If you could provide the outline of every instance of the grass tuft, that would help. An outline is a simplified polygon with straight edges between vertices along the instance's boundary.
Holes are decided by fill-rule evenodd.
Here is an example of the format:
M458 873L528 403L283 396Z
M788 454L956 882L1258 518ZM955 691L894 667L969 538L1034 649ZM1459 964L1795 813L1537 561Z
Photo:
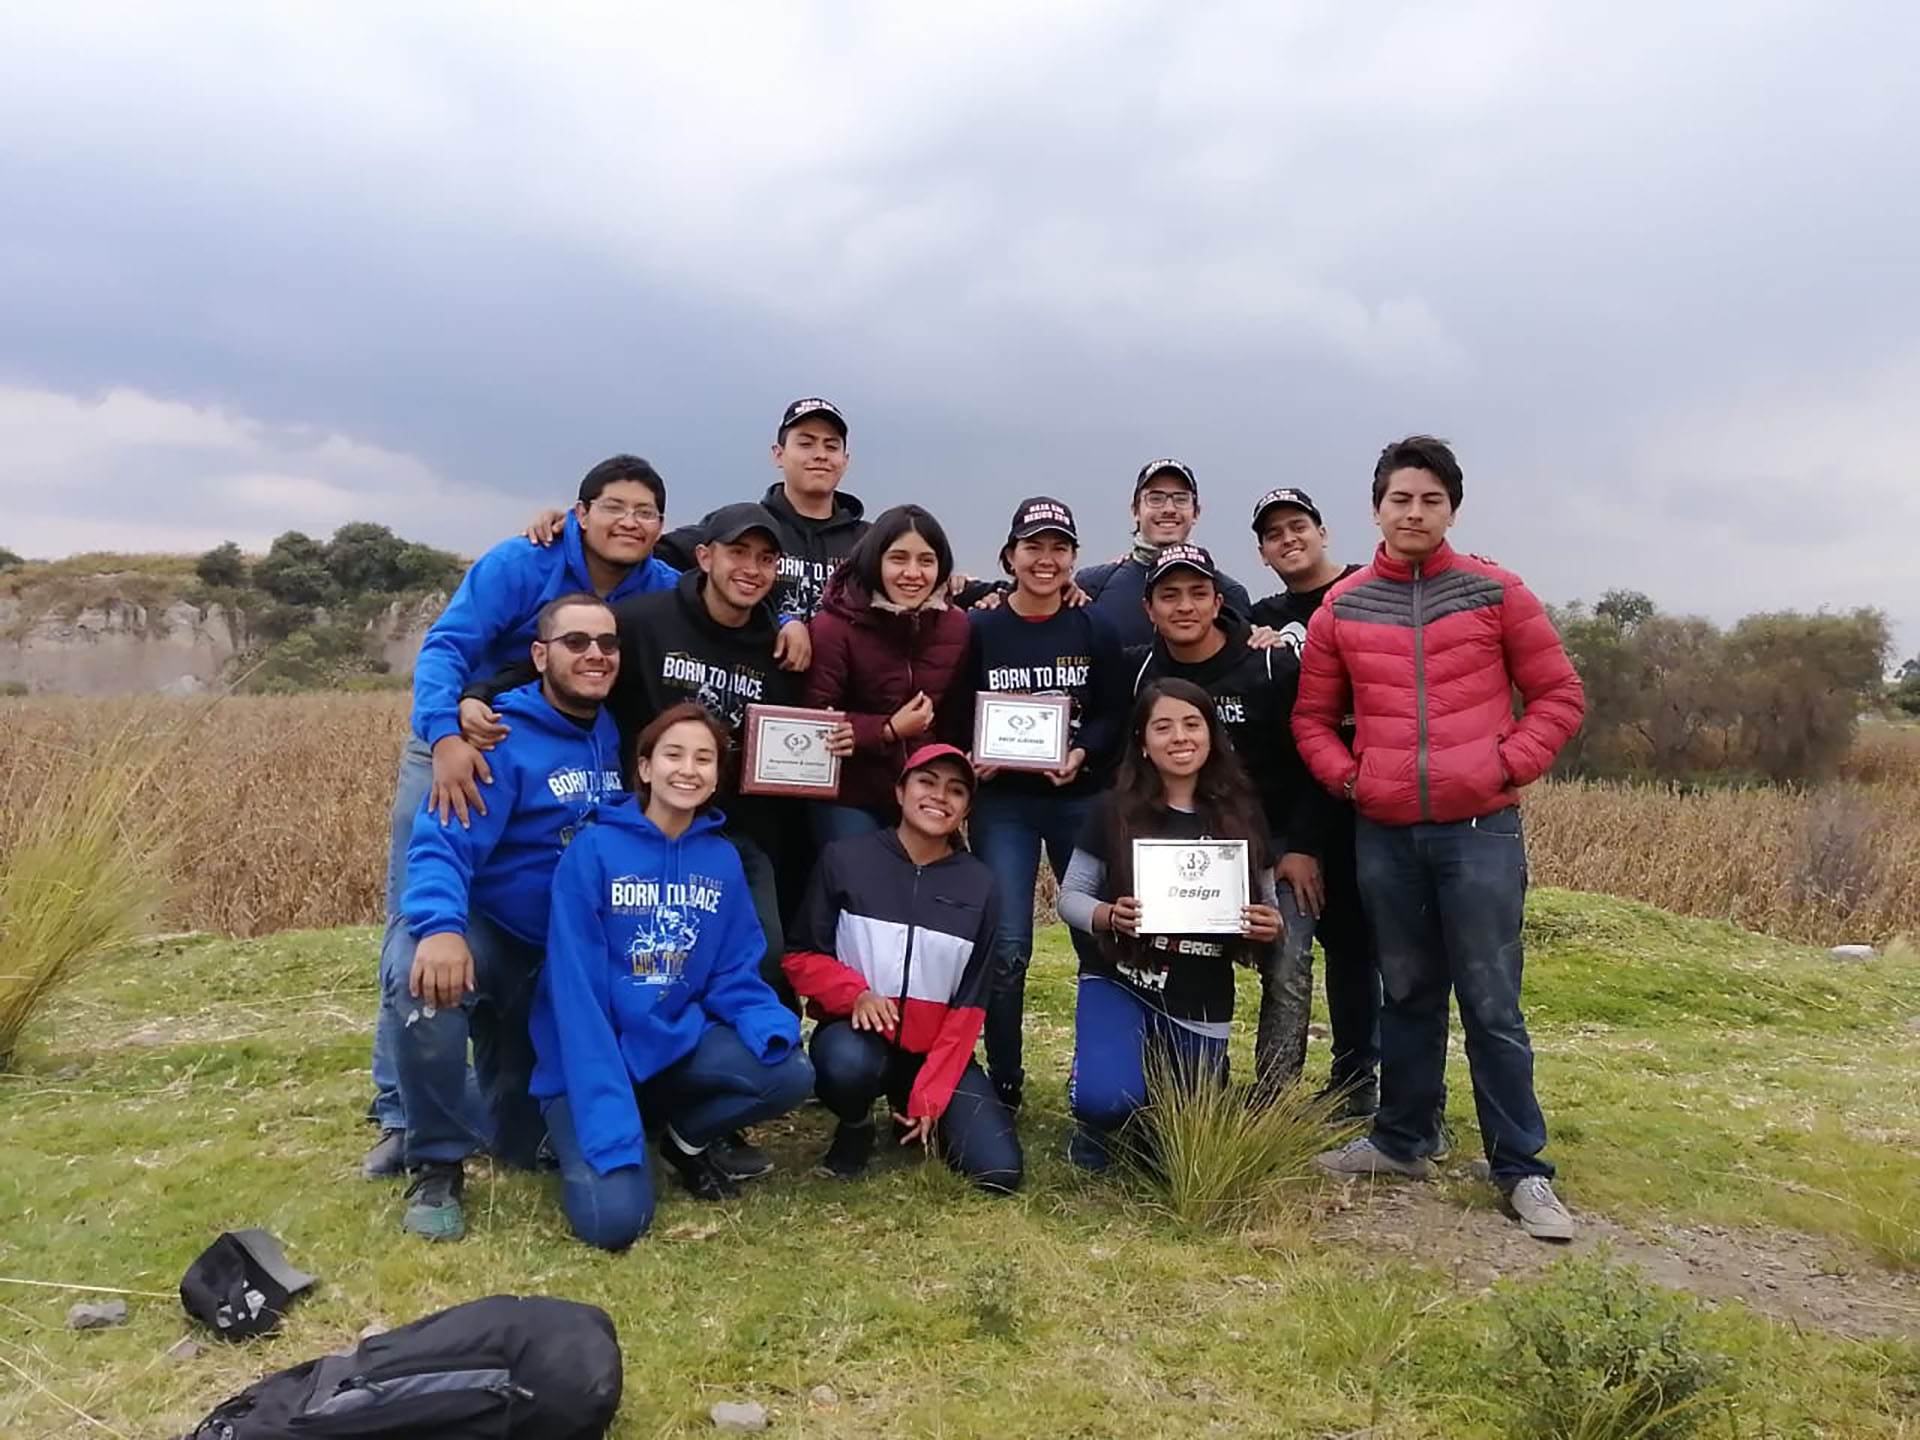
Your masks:
M162 900L173 822L168 811L130 809L126 798L141 790L164 760L170 741L156 743L132 726L122 728L90 753L68 759L32 798L0 864L0 1069L11 1065L23 1030L59 987L85 964L130 945L143 934Z
M1301 1083L1256 1100L1254 1090L1211 1075L1193 1075L1158 1049L1148 1056L1147 1078L1150 1103L1139 1117L1135 1159L1139 1168L1161 1195L1165 1209L1178 1220L1206 1227L1243 1228L1257 1221L1304 1218L1314 1176L1313 1157L1346 1138L1331 1124L1336 1103L1317 1098Z

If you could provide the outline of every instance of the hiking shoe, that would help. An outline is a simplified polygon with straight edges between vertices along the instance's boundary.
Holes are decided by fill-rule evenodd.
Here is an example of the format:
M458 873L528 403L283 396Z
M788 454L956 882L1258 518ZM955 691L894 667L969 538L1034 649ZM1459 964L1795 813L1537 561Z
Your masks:
M760 1178L772 1172L775 1167L771 1158L751 1140L745 1131L734 1131L710 1143L708 1150L715 1164L729 1180L737 1182Z
M678 1175L683 1186L693 1198L704 1201L718 1201L737 1197L740 1191L731 1178L721 1169L712 1152L712 1146L690 1153L684 1150L670 1130L661 1136L658 1147L662 1156Z
M1335 1124L1372 1118L1378 1109L1378 1083L1371 1079L1337 1083L1331 1081L1314 1095L1316 1102L1330 1106L1329 1117Z
M1424 1158L1403 1161L1390 1156L1376 1147L1370 1137L1361 1137L1339 1149L1319 1154L1314 1159L1315 1165L1323 1171L1332 1174L1376 1177L1386 1175L1422 1180L1431 1179L1435 1172L1432 1162Z
M464 1183L463 1165L457 1162L429 1163L419 1167L406 1191L407 1206L402 1219L402 1230L435 1242L459 1240L465 1235L464 1213L461 1199Z
M1453 1154L1454 1140L1453 1134L1444 1117L1436 1118L1434 1135L1426 1157L1436 1164L1445 1164Z
M1102 1137L1083 1125L1076 1124L1070 1136L1067 1149L1067 1159L1077 1168L1093 1174L1105 1173L1112 1167L1113 1159L1109 1145Z
M851 1180L859 1177L867 1168L875 1146L876 1128L870 1118L866 1123L855 1125L841 1122L837 1125L829 1146L816 1168L819 1173L830 1178Z
M1536 1239L1560 1242L1572 1241L1574 1234L1573 1222L1569 1212L1557 1196L1546 1176L1524 1176L1507 1191L1507 1204L1519 1220L1525 1233Z
M381 1128L376 1144L370 1148L363 1161L362 1172L364 1178L371 1180L392 1178L405 1174L405 1129L398 1127Z

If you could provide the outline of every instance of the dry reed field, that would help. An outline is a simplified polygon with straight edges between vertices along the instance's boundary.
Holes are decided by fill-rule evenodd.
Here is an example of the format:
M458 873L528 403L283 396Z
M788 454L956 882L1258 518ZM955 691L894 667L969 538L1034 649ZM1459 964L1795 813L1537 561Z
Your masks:
M151 738L168 758L129 806L174 806L186 823L166 914L169 925L241 935L374 922L382 909L388 813L407 707L406 696L340 694L191 701L0 700L0 852L17 829L15 820L48 773L128 726ZM1812 790L1732 789L1692 792L1578 782L1545 782L1526 796L1530 854L1538 883L1615 894L1793 939L1822 943L1920 936L1920 730L1875 726L1864 731L1842 781Z

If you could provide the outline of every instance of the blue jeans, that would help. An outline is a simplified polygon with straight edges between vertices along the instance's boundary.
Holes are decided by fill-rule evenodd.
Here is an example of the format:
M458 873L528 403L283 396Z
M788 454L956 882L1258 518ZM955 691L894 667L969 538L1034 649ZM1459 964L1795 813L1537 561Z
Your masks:
M1548 1137L1533 1084L1533 1055L1520 1006L1523 963L1522 927L1527 871L1519 810L1513 808L1463 822L1386 826L1359 818L1356 855L1361 890L1376 942L1382 982L1380 1105L1372 1130L1376 1147L1398 1160L1425 1154L1444 1091L1450 989L1458 997L1476 1112L1493 1181L1505 1187L1529 1175L1552 1176L1554 1167L1540 1156Z
M1073 1163L1090 1170L1106 1170L1116 1136L1148 1102L1148 1055L1157 1048L1171 1063L1175 1076L1226 1078L1228 1071L1227 1038L1198 1034L1148 1006L1118 981L1103 976L1083 974L1078 981L1075 1016L1075 1041L1069 1090L1070 1109L1078 1125L1068 1153Z
M809 821L816 850L823 850L835 840L888 828L882 819L864 808L825 801L815 801L808 806Z
M639 1086L636 1097L644 1125L669 1126L690 1145L703 1146L727 1132L786 1114L800 1105L813 1087L813 1072L805 1054L796 1047L772 1065L760 1062L729 1026L716 1025L708 1029L692 1051ZM583 1155L569 1102L563 1095L549 1102L544 1116L560 1167L563 1210L574 1233L590 1245L613 1251L626 1248L647 1231L653 1217L656 1200L651 1163L621 1166L601 1175Z
M390 847L386 873L385 925L380 954L380 974L388 968L388 953L403 944L407 950L406 965L411 966L411 942L400 908L405 889L408 847L415 817L422 811L432 786L432 751L418 736L410 733L403 749L390 819ZM390 1010L377 1000L371 1066L375 1095L369 1114L382 1129L406 1128L406 1114L401 1099Z
M904 1052L876 1033L856 1030L844 1019L817 1025L810 1043L820 1100L841 1122L856 1125L870 1121L873 1100L886 1093L896 1114L905 1115L911 1090L926 1056ZM1017 1191L1023 1176L1023 1156L1013 1118L976 1062L970 1058L935 1132L941 1153L949 1167L983 1190L1005 1193Z
M538 1106L527 1093L535 1059L527 1023L543 953L475 912L468 916L466 940L474 962L476 986L453 1008L431 1007L409 994L408 984L417 943L403 927L403 941L383 956L382 999L390 1014L401 1097L407 1118L407 1165L460 1161L483 1147L511 1166L532 1169L543 1130ZM469 1041L473 1050L472 1071L468 1067Z
M1032 953L1034 896L1043 846L1057 881L1064 876L1079 833L1098 800L1098 795L1068 796L1008 792L989 785L980 788L972 810L969 831L971 847L992 873L999 908L992 977L984 1031L987 1065L997 1086L1019 1086L1024 1078L1022 1050L1025 984ZM1071 940L1084 965L1095 950L1092 938L1070 929Z

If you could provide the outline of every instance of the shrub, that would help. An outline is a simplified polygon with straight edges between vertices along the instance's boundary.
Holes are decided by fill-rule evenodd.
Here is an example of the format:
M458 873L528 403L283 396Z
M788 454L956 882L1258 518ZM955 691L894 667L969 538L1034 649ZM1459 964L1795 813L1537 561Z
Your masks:
M247 584L247 560L239 547L234 541L227 541L199 556L195 563L195 572L202 584L211 589L237 590Z
M1728 1360L1703 1342L1692 1305L1652 1285L1640 1272L1596 1256L1555 1263L1532 1284L1500 1283L1494 1297L1507 1337L1500 1378L1511 1407L1509 1434L1529 1440L1678 1440L1694 1433L1716 1407L1714 1391L1728 1371Z
M0 1069L10 1063L26 1025L56 988L80 967L137 940L164 897L170 845L178 819L173 811L128 805L164 762L177 736L154 740L129 723L92 752L70 752L52 759L0 862ZM9 787L21 777L8 774Z
M1315 1173L1311 1160L1341 1138L1328 1129L1334 1103L1315 1098L1304 1086L1294 1085L1256 1103L1250 1090L1210 1074L1193 1074L1157 1047L1148 1057L1147 1075L1150 1103L1137 1119L1132 1152L1138 1167L1163 1194L1166 1209L1179 1220L1207 1226L1241 1226L1303 1201Z

